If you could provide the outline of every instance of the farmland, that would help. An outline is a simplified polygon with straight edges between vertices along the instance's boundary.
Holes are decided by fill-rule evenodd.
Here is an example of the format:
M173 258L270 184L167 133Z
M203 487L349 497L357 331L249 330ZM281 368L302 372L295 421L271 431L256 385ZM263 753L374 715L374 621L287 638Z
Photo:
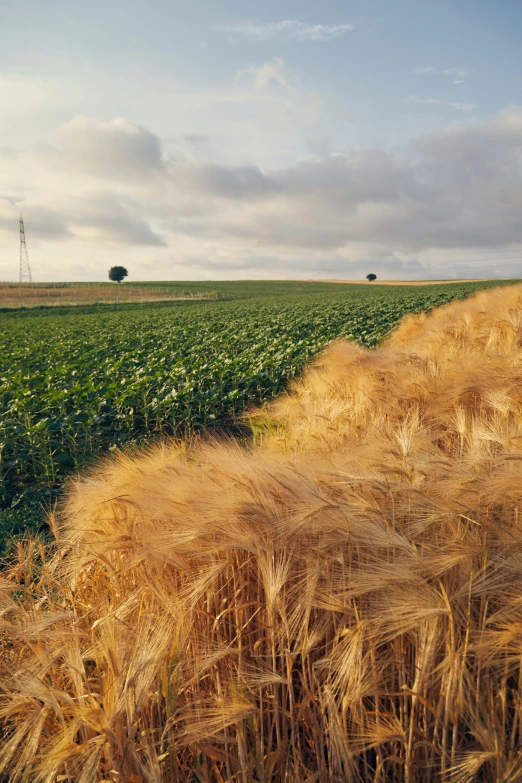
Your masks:
M274 397L328 341L344 336L370 347L375 346L406 313L427 310L496 283L468 283L412 288L300 283L220 283L225 301L189 301L4 311L0 315L2 342L0 348L0 446L1 504L0 539L39 521L42 504L48 508L68 474L87 466L92 458L119 447L130 447L158 437L190 435L203 428L225 428L237 432L245 407ZM187 283L154 285L172 293L187 289ZM196 284L202 292L215 290L216 284Z
M139 303L160 301L206 299L221 299L220 291L216 290L201 292L197 289L197 285L183 289L179 287L173 288L159 286L141 285L95 284L39 283L0 283L0 309L76 306L99 304Z
M32 539L19 546L1 576L0 681L0 777L13 783L129 781L129 783L514 783L522 779L522 284L481 293L428 315L406 318L385 344L369 351L352 341L337 341L267 406L255 426L264 433L254 442L241 438L207 442L204 439L116 455L69 486L48 546ZM249 357L258 341L267 355L281 368L288 361L266 353L277 339L262 335L273 324L285 327L284 352L295 319L306 341L335 320L344 302L310 294L192 309L221 330L219 347L197 334L215 373L227 358L243 353ZM350 297L360 339L374 344L380 317L390 316L398 300L382 298L376 289L363 301ZM198 324L154 311L161 334L184 327L192 339Z

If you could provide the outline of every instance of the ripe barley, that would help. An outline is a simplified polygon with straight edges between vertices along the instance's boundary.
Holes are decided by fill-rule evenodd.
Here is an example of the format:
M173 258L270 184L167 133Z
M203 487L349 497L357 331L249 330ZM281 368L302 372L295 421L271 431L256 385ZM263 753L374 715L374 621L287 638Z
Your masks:
M161 781L418 782L516 781L522 777L521 735L522 719L522 527L519 511L522 498L522 286L492 291L403 322L383 347L372 352L342 341L332 346L285 395L252 416L258 435L255 448L210 440L188 449L166 445L132 456L118 455L71 485L57 521L54 552L44 552L33 542L20 546L19 560L2 579L3 636L0 769L11 781Z

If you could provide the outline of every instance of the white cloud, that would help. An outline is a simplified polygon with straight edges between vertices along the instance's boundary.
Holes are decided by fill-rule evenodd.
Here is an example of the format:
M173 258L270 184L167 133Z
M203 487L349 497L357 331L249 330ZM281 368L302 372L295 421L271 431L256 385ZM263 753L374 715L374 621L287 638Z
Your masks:
M160 139L150 131L121 118L116 118L109 122L105 122L85 116L76 116L69 122L59 128L57 132L57 139L60 146L59 152L49 147L47 153L53 166L60 163L60 158L66 160L66 166L73 165L89 174L118 179L138 179L163 172L165 165L162 154L162 145Z
M31 216L31 234L42 239L69 239L72 235L64 217L60 212L41 203L36 202L31 199L0 197L0 231L8 235L13 231L18 230L19 220L21 212Z
M471 70L467 69L451 68L446 68L441 72L445 75L458 77L459 79L463 79L471 74Z
M262 90L274 85L281 87L289 93L295 92L301 85L297 75L287 68L283 59L279 57L276 57L271 60L266 62L260 66L253 66L240 70L236 76L237 83L246 78L253 87L257 90Z
M216 25L215 29L220 32L228 33L241 40L263 41L280 36L285 36L292 39L302 41L317 41L322 42L332 40L354 29L353 24L345 23L336 25L308 24L295 20L281 20L283 21L265 23L250 21L231 22L224 24Z
M442 100L434 98L424 98L414 95L409 95L405 100L405 102L409 103L434 104L440 104Z
M436 74L450 77L454 77L454 84L461 84L466 78L472 74L472 70L468 68L458 68L454 67L444 68L438 68L431 66L425 66L421 67L416 67L413 72L419 75L432 74Z
M166 246L165 239L151 228L148 217L142 214L147 212L140 203L135 201L124 194L115 194L102 191L98 192L94 191L90 195L63 205L63 210L68 219L71 230L77 237L98 243L108 242L126 246Z
M449 105L454 109L465 112L473 112L478 108L476 104L470 103L453 102Z
M403 149L371 149L344 152L282 166L232 165L178 158L167 159L159 136L124 119L107 123L85 117L59 130L53 148L59 167L51 167L48 150L38 150L32 157L33 184L29 192L21 178L16 188L4 188L0 206L0 271L4 279L16 261L17 215L23 208L35 277L68 278L73 274L98 280L108 264L127 260L135 277L246 277L351 276L371 263L377 273L408 277L435 277L447 274L508 276L521 273L522 257L505 248L522 248L522 108L514 107L488 119L445 128L419 137ZM110 165L103 144L107 143L118 158ZM86 177L83 153L90 159L91 177ZM6 171L20 171L17 162L6 163Z
M414 103L430 105L446 105L442 100L435 98L424 98L414 95L410 95L403 101L406 103ZM451 102L447 105L453 109L469 113L475 111L478 107L475 103Z

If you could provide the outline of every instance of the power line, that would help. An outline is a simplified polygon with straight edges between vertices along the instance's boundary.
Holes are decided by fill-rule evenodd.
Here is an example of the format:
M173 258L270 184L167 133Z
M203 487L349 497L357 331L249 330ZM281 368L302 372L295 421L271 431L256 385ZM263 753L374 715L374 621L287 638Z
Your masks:
M19 273L19 283L28 282L32 282L32 277L27 250L25 232L24 224L22 215L20 215L20 250Z

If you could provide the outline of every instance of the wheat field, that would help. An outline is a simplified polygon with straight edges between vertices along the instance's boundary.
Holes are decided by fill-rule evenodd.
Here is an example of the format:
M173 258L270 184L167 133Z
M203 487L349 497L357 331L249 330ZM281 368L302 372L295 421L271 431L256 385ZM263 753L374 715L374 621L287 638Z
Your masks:
M215 783L222 781L278 783L414 783L514 782L522 779L522 417L522 285L486 291L423 316L407 317L381 348L371 351L343 341L332 345L285 395L249 416L253 435L248 445L229 440L164 444L140 453L115 456L70 484L66 501L51 520L56 540L51 547L35 540L20 543L17 561L4 571L1 582L0 720L3 728L0 770L8 781L96 783Z

